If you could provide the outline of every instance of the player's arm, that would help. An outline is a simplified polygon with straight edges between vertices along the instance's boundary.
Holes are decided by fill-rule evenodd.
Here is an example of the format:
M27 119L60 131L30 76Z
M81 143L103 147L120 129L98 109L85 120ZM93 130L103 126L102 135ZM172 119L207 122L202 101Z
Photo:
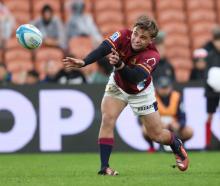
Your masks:
M123 65L123 67L119 69L118 70L118 71L123 79L124 79L132 83L138 84L138 83L143 81L143 80L147 79L150 74L142 68L138 66L137 66L133 68L131 68L125 65ZM116 69L117 71L117 66ZM123 63L122 61L121 63Z
M99 60L107 55L111 53L111 51L112 45L110 44L109 43L107 40L104 40L99 46L84 58L84 62L85 62L84 66L91 64Z
M93 63L99 60L107 55L111 53L111 49L113 48L117 49L121 42L123 38L124 37L121 35L125 35L126 29L124 32L119 31L114 33L114 34L102 42L102 44L97 48L90 53L87 57L83 59L79 59L67 57L64 59L63 60L64 66L66 70L66 71L70 71L76 68L80 68Z
M109 58L110 62L110 63L114 65L116 70L119 72L122 78L132 83L134 83L136 84L146 79L150 74L150 72L145 69L142 68L144 67L136 66L133 68L131 68L127 66L121 61L117 52L112 47L112 53Z
M102 58L111 53L111 49L113 46L106 40L105 40L94 50L83 59L79 59L67 57L64 59L63 60L63 61L66 71L70 71L76 68L80 68L93 63L97 61Z

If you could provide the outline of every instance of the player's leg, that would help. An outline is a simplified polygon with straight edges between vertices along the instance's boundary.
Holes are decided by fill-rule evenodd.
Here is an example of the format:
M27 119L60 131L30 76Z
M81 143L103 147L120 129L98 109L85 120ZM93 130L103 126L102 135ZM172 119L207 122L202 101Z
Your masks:
M186 153L183 147L181 140L178 139L173 133L166 129L164 129L164 125L161 120L160 116L157 110L158 110L155 95L153 83L151 83L146 89L138 94L129 96L128 102L132 109L135 114L142 117L142 121L147 131L150 138L157 142L162 143L160 144L170 145L173 151L176 156L176 161L177 165L180 170L186 170L188 166L188 158Z
M102 119L101 125L99 133L99 137L98 141L100 149L101 169L98 174L107 175L117 175L118 173L110 168L109 167L109 160L114 142L114 129L116 121L118 117L127 104L123 101L119 99L109 96L104 96L103 100L101 105Z
M171 138L171 134L169 130L163 128L163 123L161 121L160 116L157 110L156 112L150 113L151 114L141 116L143 124L145 127L147 131L147 135L153 140L159 143L166 144L164 145L169 145L170 143Z
M147 151L147 152L152 153L156 151L154 147L153 141L151 140L147 133L147 130L142 121L142 117L138 117L138 122L139 122L141 126L144 139L147 141L150 147Z
M145 126L148 132L148 136L153 140L159 143L166 145L170 145L176 157L176 162L178 167L181 171L185 171L188 167L189 160L182 144L181 140L176 137L173 133L168 130L163 128L163 124L160 118L158 111L142 116L143 123Z
M208 113L208 116L205 127L206 133L206 145L205 149L207 149L207 151L210 147L211 141L211 126L213 115L213 113Z
M208 117L206 123L206 149L209 149L210 148L211 140L211 126L213 115L216 111L217 108L219 104L219 97L207 97L207 106L206 110L207 108Z
M99 138L113 138L114 136L113 130L115 126L115 123L118 117L127 104L123 101L119 99L109 96L104 96L102 102L101 107L102 117L102 121L99 133Z

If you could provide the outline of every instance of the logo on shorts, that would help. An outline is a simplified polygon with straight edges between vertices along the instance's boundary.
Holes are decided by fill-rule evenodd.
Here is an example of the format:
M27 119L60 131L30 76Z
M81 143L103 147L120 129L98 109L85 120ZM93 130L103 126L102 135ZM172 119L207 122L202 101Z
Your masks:
M150 109L155 106L154 105L154 104L146 106L138 107L138 112Z

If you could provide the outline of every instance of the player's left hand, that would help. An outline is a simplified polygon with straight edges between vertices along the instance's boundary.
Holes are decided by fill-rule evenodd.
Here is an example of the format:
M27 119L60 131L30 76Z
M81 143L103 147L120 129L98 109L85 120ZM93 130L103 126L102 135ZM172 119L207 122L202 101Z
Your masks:
M111 50L112 52L109 56L109 63L113 65L116 65L119 61L120 60L118 52L116 50L112 48Z
M85 61L82 61L84 60L68 57L67 57L62 60L63 62L65 71L70 72L75 69L78 68L80 68L84 66L85 65Z

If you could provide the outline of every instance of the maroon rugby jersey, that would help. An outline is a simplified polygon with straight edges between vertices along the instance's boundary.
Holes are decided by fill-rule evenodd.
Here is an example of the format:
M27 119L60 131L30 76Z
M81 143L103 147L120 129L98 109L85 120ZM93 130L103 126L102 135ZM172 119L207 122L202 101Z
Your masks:
M152 72L156 67L159 61L160 57L158 52L153 43L148 45L146 49L140 52L136 52L132 50L131 45L131 37L132 31L127 29L126 29L116 32L106 40L116 49L116 50L119 54L120 58L125 64L131 68L133 68L137 65L142 68L150 74L152 73ZM135 94L140 92L146 88L147 88L151 81L151 75L146 79L144 81L137 84L133 84L123 79L117 71L115 71L114 78L116 82L116 84L126 92L130 94Z

